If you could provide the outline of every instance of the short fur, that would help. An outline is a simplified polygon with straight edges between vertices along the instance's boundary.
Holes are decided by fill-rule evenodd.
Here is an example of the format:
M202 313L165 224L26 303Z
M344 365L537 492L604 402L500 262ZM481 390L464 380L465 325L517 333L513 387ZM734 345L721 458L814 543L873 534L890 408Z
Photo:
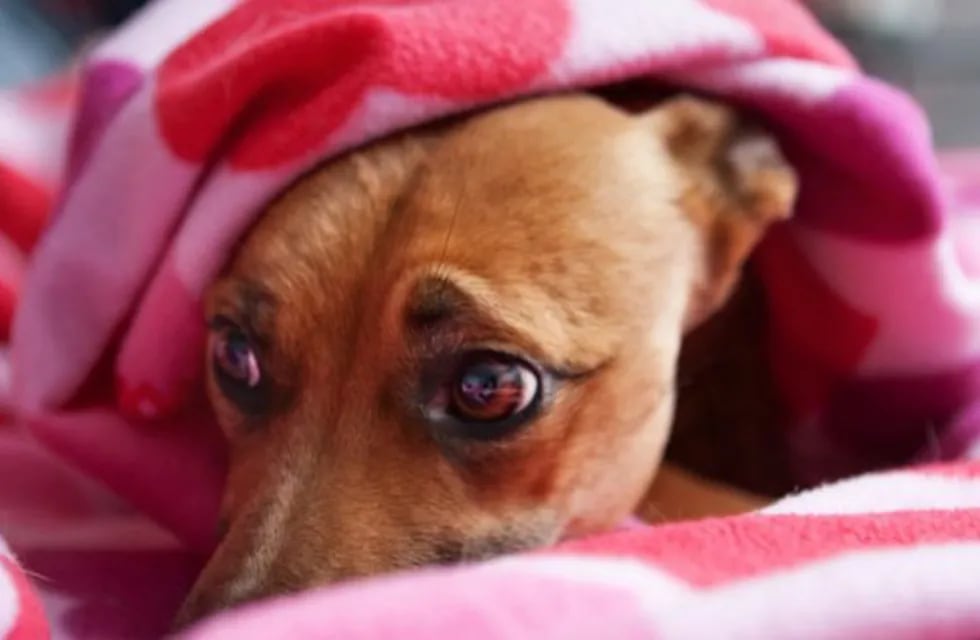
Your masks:
M611 528L637 508L648 517L689 517L749 509L757 500L665 466L654 486L673 420L682 337L724 304L765 227L790 213L797 182L771 137L750 127L729 108L691 97L677 97L635 115L593 96L578 94L532 99L385 140L323 165L293 186L268 208L209 297L207 313L249 327L258 340L268 386L261 409L248 414L211 384L212 403L231 445L231 467L223 506L227 531L180 614L183 622L246 600L346 578L421 565L478 559ZM557 373L538 416L515 435L497 443L440 438L418 409L419 389L429 364L471 346L507 350Z

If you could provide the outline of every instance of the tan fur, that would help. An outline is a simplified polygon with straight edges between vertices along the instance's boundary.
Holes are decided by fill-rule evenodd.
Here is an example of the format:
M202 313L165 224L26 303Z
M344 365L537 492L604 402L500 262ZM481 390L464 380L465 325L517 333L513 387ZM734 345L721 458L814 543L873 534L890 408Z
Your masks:
M661 466L653 482L636 511L637 516L651 523L662 523L685 520L732 515L763 507L767 502L764 498L726 484L717 483L665 461Z
M729 109L681 97L634 116L591 96L574 95L530 100L370 145L315 170L270 206L209 298L208 313L251 325L262 338L262 363L275 388L261 418L245 416L212 384L211 399L231 445L231 465L225 500L226 533L181 613L183 622L241 601L349 577L426 564L471 560L609 528L633 510L644 496L662 458L673 415L677 366L683 334L721 306L738 277L740 266L767 224L789 213L796 181L768 138L746 129ZM470 347L503 349L564 373L537 418L513 436L498 442L449 441L436 437L418 410L417 389L426 361ZM693 491L700 481L686 477L673 492L682 502L697 494L697 515L734 509L729 494ZM675 508L654 488L659 510L688 515L691 509Z

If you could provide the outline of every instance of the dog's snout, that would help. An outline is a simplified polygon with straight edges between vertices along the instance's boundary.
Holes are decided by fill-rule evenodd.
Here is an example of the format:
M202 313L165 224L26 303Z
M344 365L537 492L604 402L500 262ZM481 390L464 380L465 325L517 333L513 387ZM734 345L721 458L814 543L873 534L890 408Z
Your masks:
M213 558L205 568L175 617L174 628L180 630L189 627L216 612L270 597L297 591L311 585L292 574L287 567L270 566L266 571L258 572L253 564L249 562L250 555L244 556Z
M175 633L186 630L212 613L235 603L229 603L205 593L194 593L182 605L175 618L172 629Z
M522 551L552 542L549 528L538 531L507 532L494 534L452 537L446 537L436 540L422 553L430 558L426 563L448 565L484 560L510 553Z

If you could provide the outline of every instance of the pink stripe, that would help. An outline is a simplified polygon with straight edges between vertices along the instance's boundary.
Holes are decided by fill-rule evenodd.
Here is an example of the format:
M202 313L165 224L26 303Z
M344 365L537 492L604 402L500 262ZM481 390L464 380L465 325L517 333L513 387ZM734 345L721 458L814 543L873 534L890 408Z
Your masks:
M653 563L696 585L709 586L800 564L846 551L868 547L980 540L980 509L832 516L748 516L658 527L645 531L627 532L567 543L558 548L562 551L640 558Z

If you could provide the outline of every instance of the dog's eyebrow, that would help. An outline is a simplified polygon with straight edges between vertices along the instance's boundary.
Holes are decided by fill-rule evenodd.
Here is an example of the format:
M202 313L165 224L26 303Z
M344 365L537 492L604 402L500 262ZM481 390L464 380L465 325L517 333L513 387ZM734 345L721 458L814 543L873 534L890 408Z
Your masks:
M410 296L406 309L406 319L411 327L421 329L433 327L457 314L472 304L467 295L463 292L448 279L443 277L426 277L417 282Z
M569 377L585 374L602 366L607 360L607 354L589 353L587 349L578 348L571 332L568 312L558 303L533 286L499 289L484 278L443 266L436 271L419 278L410 292L405 307L405 320L410 331L421 332L437 338L441 333L449 336L451 342L458 345L461 334L477 341L512 343L553 370Z
M271 329L278 304L277 298L264 284L251 279L240 278L234 280L221 297L219 305L219 313L239 325L255 337L260 338L264 337Z

